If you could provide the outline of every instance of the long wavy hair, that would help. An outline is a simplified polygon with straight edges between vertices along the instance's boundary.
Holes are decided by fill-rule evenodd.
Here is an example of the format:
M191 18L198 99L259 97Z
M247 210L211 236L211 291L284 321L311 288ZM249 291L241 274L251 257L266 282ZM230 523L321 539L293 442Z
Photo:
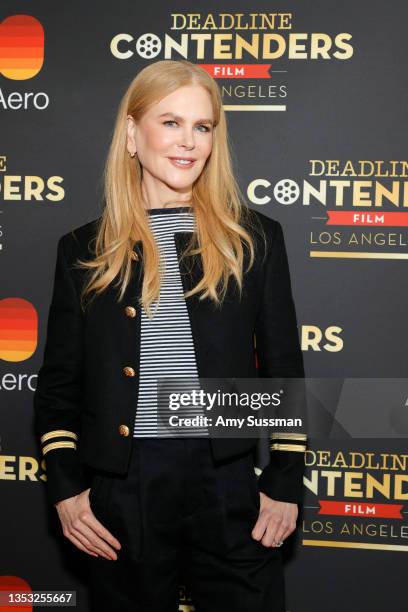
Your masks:
M135 241L141 240L143 245L143 285L139 302L150 319L153 315L151 306L159 297L161 281L161 263L158 248L149 224L149 217L143 204L142 187L142 167L137 157L131 158L127 150L127 116L131 115L137 124L150 107L179 88L188 85L201 85L209 94L212 102L214 123L212 150L201 173L192 186L189 201L179 199L165 202L169 204L183 202L194 208L196 223L196 244L192 238L182 256L202 255L203 278L184 297L199 293L199 299L209 298L219 306L224 299L230 275L234 277L241 295L243 274L244 248L249 252L248 269L254 264L255 242L244 226L254 226L253 218L234 177L225 113L217 83L205 70L186 60L163 60L148 65L133 79L120 102L110 146L103 173L104 208L98 224L93 259L77 261L77 267L88 269L89 277L82 288L81 299L82 309L85 300L102 292L117 278L116 286L120 288L118 302L122 299L132 274L132 252Z

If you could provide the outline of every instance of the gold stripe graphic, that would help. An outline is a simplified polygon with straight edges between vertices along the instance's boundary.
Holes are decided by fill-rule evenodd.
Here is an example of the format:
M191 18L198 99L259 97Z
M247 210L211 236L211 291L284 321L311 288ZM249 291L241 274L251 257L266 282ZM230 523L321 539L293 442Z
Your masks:
M49 451L53 449L60 448L72 448L76 449L77 447L75 443L76 442L66 441L62 441L58 442L55 442L45 445L42 450L44 456L48 451Z
M60 429L62 430L55 430L48 432L42 436L41 437L40 439L41 443L45 442L45 441L54 437L64 436L72 438L78 441L78 437L76 433L68 430L64 430Z
M278 432L276 433L272 433L270 437L273 439L278 438L289 439L294 440L305 441L307 440L307 436L306 434L288 433L282 432Z
M275 450L290 451L305 452L306 450L306 445L291 444L273 443L270 447L271 450Z
M224 111L286 111L286 105L230 105L223 105Z
M408 551L408 545L384 544L365 543L359 542L346 542L336 541L314 540L303 540L302 543L305 546L337 547L342 548L354 548L358 549L379 550L395 551L406 552Z
M351 252L343 251L345 252L325 251L310 251L310 257L335 258L356 258L379 259L408 259L408 253L386 253L364 252Z

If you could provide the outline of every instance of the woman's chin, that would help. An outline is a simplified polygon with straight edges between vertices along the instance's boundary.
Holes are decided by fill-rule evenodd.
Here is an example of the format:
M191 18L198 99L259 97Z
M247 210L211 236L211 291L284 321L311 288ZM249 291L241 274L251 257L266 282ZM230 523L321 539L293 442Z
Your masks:
M185 191L190 190L195 179L194 177L189 177L188 179L184 178L177 177L171 176L173 177L166 177L163 181L167 186L169 188L175 191Z

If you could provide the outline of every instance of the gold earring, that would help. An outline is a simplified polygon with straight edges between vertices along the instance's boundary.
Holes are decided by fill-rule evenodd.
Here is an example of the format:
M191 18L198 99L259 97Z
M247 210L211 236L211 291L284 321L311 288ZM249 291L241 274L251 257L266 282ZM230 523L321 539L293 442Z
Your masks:
M136 153L137 152L132 152L134 153L130 153L131 158L135 158L134 157Z

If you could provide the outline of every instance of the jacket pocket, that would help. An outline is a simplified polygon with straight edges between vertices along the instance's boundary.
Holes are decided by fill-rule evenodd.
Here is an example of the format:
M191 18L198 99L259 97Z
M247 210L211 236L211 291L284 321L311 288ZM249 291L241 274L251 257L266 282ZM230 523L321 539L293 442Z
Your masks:
M248 458L249 456L249 473L248 478L250 490L251 497L255 507L259 513L260 507L260 491L258 485L258 480L257 476L255 472L255 466L252 453L249 453Z
M89 501L91 509L96 518L101 521L104 525L108 527L110 516L110 509L112 494L112 488L115 480L113 475L108 475L99 472L95 472L90 489L89 496Z
M102 478L101 475L95 472L92 479L89 494L89 502L92 510L96 503L98 494L101 487L102 482Z

